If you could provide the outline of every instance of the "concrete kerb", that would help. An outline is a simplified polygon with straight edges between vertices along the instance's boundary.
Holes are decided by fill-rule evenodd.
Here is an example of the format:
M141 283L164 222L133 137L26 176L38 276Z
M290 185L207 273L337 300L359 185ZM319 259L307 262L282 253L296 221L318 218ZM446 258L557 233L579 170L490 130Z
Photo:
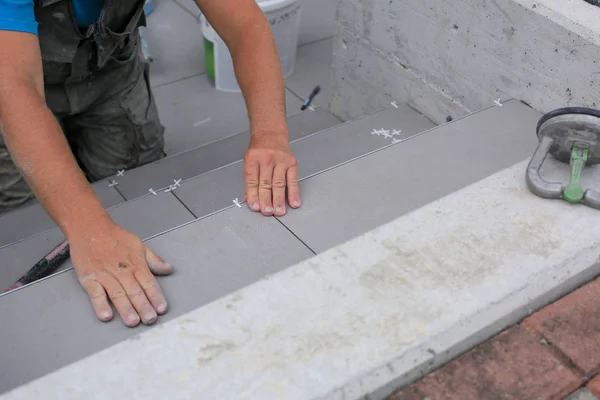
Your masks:
M184 399L201 392L205 398L276 399L382 399L402 385L407 384L595 276L600 255L600 213L585 206L572 206L565 202L540 199L530 194L524 185L525 161L324 253L165 324L1 396L3 400L43 397L47 399L112 398L157 398ZM544 173L553 177L563 174L569 167L548 161ZM598 182L600 171L593 168L586 171L587 178Z
M333 93L330 104L331 112L345 120L380 108L393 100L410 105L437 123L443 123L447 117L455 118L492 105L495 100L513 98L524 101L540 112L570 105L600 107L600 23L600 8L579 0L496 0L492 2L474 0L438 1L433 8L428 1L410 0L389 3L357 0L340 0L338 4L337 29L334 51Z

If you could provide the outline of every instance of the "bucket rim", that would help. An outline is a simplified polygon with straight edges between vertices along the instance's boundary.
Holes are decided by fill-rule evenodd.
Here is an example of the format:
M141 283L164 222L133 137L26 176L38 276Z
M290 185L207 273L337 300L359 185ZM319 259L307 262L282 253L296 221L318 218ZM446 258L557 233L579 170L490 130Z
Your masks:
M299 3L299 0L256 0L260 8L265 12L277 11L295 3Z

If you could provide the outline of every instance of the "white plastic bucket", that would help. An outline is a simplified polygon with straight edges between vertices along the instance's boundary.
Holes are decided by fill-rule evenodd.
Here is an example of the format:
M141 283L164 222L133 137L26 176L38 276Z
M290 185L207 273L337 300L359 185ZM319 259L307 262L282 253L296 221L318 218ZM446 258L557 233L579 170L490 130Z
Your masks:
M283 73L285 78L292 74L295 67L298 38L301 15L301 9L300 0L256 0L269 21L282 65ZM213 85L219 90L229 92L239 92L240 90L234 71L232 59L227 47L202 14L201 23L204 40L204 52L206 75Z

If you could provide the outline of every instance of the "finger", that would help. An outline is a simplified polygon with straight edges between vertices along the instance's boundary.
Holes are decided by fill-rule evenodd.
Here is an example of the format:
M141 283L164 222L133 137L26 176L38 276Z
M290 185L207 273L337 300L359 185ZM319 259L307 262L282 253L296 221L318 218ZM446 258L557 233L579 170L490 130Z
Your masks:
M279 164L274 168L273 177L273 187L272 191L274 211L276 216L281 216L285 215L285 207L286 203L285 199L286 183L286 168L284 164Z
M259 168L257 163L250 161L245 161L245 167L244 165L245 175L245 188L247 200L249 206L252 210L256 212L260 210L260 205L259 201L258 190Z
M269 216L273 215L272 191L273 173L274 169L274 165L270 163L264 163L260 165L259 178L259 195L260 207L263 215Z
M154 253L150 249L146 247L145 252L146 259L148 267L149 267L151 272L155 275L162 276L171 274L173 271L173 266L165 261Z
M147 268L138 268L134 274L136 280L144 291L147 298L156 312L161 315L167 312L168 306L167 302L157 281L153 274Z
M104 289L100 283L93 279L89 278L81 282L82 287L84 288L88 295L90 299L98 319L105 322L110 321L113 317L113 311L108 301L106 293Z
M288 202L292 208L300 208L302 201L301 202L300 190L298 180L298 168L295 164L287 170L287 182Z
M114 276L109 274L106 274L97 280L101 283L120 316L125 324L130 327L134 327L138 325L140 321L140 318L130 301L124 289Z
M145 292L138 282L132 271L126 270L115 274L118 280L125 290L130 301L135 308L143 323L149 325L155 323L158 317L157 313L153 306L148 299ZM136 273L140 270L146 270L151 275L147 267L143 266L135 267Z

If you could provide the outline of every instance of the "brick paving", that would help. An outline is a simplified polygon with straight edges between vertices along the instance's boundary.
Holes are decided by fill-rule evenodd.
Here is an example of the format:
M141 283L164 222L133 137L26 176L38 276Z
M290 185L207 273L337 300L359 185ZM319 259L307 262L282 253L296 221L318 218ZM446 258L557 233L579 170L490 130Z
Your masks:
M588 400L600 400L600 282L599 278L538 311L517 325L508 329L407 387L401 389L387 400Z

